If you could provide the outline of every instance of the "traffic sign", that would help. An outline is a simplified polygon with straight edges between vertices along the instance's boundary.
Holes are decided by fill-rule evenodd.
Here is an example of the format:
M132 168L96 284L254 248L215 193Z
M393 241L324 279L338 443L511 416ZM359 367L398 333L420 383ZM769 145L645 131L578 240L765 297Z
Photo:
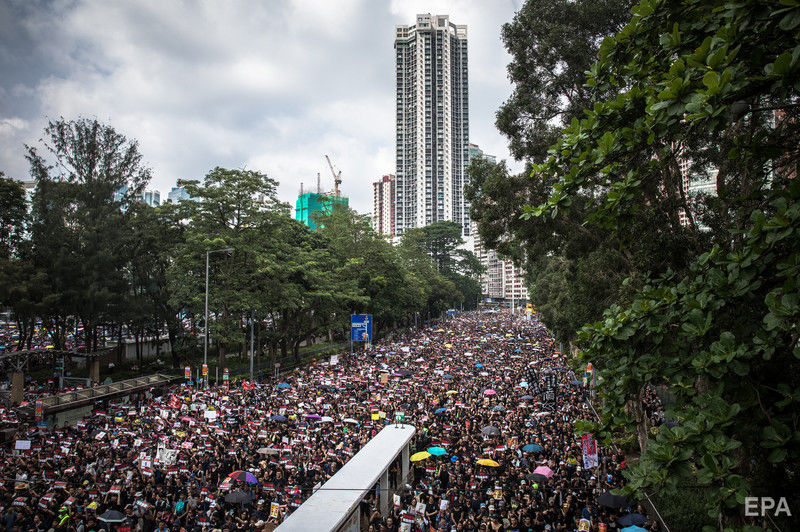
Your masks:
M191 368L188 366L186 366L185 369L185 378L187 379L191 379Z
M203 364L202 367L202 374L203 376L207 376L208 374L208 366L207 364Z
M362 341L371 342L373 329L372 314L355 314L351 316L351 341Z

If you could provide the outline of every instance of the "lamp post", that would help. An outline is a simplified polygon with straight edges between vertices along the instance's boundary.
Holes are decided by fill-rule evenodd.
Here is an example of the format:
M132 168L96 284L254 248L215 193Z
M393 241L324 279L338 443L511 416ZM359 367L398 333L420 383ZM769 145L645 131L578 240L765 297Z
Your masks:
M209 258L211 253L234 253L234 248L227 248L225 249L211 250L207 251L206 261L205 284L205 310L204 333L204 354L203 363L207 368L208 331L209 330L208 323L208 307L209 285ZM208 387L208 374L205 377L205 383Z

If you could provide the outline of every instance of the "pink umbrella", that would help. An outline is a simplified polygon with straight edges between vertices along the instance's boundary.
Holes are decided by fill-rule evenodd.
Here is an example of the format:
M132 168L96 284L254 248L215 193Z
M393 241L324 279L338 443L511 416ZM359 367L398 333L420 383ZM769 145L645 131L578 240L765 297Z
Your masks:
M535 474L539 474L543 475L548 478L553 478L551 477L555 474L554 473L549 467L545 466L539 466L532 472Z
M495 390L491 389L487 389L485 390L484 391L484 395L494 395L496 394Z

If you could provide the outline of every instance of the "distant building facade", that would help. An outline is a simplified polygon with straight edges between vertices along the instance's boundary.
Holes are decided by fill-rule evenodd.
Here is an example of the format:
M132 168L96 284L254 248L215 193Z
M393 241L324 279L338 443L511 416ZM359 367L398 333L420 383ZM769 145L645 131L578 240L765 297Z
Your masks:
M518 305L528 301L529 297L524 279L525 275L524 270L515 266L512 261L499 259L496 251L485 248L477 233L477 226L473 223L472 233L474 237L473 244L473 252L486 270L481 279L482 297L509 303L513 300ZM496 157L485 153L475 144L469 144L470 160L480 157L493 163L497 162Z
M299 195L296 201L295 215L295 219L303 223L312 230L316 230L318 227L315 217L318 213L330 213L335 205L341 205L349 209L349 200L347 197L330 195L319 193L304 193Z
M470 143L468 148L469 156L470 163L474 157L480 157L487 160L492 163L497 163L496 156L484 153L482 149L476 144Z
M182 200L186 200L190 199L190 196L186 190L184 184L179 180L174 188L173 186L167 196L167 201L171 203L177 203Z
M423 227L439 221L455 221L461 225L463 236L470 236L469 206L464 198L465 172L469 158L467 26L452 24L447 15L419 14L416 18L416 25L398 25L395 30L396 82L396 200L395 233L400 236L408 228Z
M396 179L394 175L389 174L383 176L381 180L373 183L373 199L372 226L375 231L381 234L391 236L395 236L395 209Z

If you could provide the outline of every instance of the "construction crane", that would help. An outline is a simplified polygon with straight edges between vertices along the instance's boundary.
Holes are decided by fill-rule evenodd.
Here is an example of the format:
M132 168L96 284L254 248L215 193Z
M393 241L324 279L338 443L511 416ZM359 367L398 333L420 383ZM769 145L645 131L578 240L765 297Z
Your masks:
M341 171L337 172L335 171L330 159L326 153L325 157L329 166L334 179L334 190L333 194L335 198L340 196L339 186L342 182L341 177Z

